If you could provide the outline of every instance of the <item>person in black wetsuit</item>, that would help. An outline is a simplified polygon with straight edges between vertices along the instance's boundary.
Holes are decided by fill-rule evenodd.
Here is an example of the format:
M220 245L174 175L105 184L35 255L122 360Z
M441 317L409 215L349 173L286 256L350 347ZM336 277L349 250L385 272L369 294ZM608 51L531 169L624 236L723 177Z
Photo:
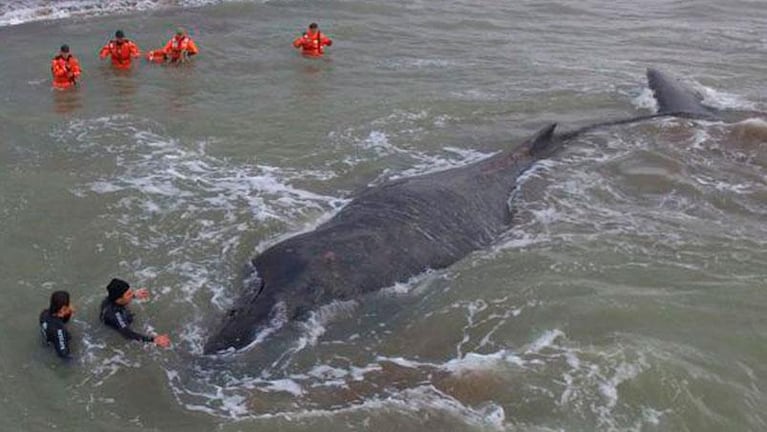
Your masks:
M167 335L148 336L133 331L130 327L133 320L133 315L127 307L131 302L134 296L142 300L148 299L149 295L148 291L144 288L133 291L128 283L120 279L115 279L111 280L107 287L108 296L104 300L101 305L100 319L104 324L115 329L124 337L128 339L144 342L150 342L162 348L166 348L170 345L170 341Z
M39 323L44 343L47 345L53 345L58 356L63 359L70 360L71 358L70 344L71 336L65 326L73 314L74 310L70 305L70 297L68 292L64 291L56 291L51 295L49 308L42 311L39 318Z

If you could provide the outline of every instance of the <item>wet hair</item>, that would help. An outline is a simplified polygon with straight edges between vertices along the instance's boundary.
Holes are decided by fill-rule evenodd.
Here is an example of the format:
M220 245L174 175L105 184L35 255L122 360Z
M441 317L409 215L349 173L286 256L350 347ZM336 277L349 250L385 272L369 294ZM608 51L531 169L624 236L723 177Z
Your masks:
M115 37L118 38L124 38L125 36L123 31L121 30L117 30L115 33Z
M63 44L60 48L60 51L63 52L68 53L70 50L69 46L67 44Z
M52 314L58 313L61 309L61 308L70 304L70 294L66 291L56 291L51 294L49 309L49 313Z
M113 278L107 286L108 296L109 301L114 302L118 299L123 296L124 293L130 289L130 285L125 281L117 278Z
M310 29L316 29L318 28L318 24L316 22L312 22L309 26Z

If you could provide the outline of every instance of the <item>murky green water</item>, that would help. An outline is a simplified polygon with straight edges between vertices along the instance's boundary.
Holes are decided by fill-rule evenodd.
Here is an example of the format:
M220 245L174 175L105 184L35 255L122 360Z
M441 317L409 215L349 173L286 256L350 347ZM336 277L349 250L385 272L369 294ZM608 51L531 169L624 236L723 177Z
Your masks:
M672 2L446 2L442 1L233 3L104 17L79 17L0 28L0 261L3 300L0 305L0 430L6 431L515 430L759 431L767 429L767 332L764 264L767 260L767 123L757 119L735 124L663 120L591 133L574 140L563 153L535 168L515 198L518 224L493 246L448 268L355 302L334 304L237 357L207 358L200 355L202 342L239 289L247 258L279 238L317 225L365 184L465 163L514 144L552 120L567 130L593 121L651 112L652 102L643 79L645 67L656 66L687 77L717 108L763 110L765 27L759 2ZM189 28L203 51L191 66L180 68L140 64L130 74L117 74L97 59L98 48L120 27L145 50L159 47L179 24ZM125 342L98 324L98 309L107 282L116 275L153 291L151 302L134 306L140 331L170 332L174 348L164 351ZM71 328L77 340L75 364L64 366L40 344L35 320L54 289L70 290L78 311ZM56 94L49 89L48 62L61 43L69 43L85 69L78 91ZM313 19L336 41L325 60L309 61L294 53L289 43Z

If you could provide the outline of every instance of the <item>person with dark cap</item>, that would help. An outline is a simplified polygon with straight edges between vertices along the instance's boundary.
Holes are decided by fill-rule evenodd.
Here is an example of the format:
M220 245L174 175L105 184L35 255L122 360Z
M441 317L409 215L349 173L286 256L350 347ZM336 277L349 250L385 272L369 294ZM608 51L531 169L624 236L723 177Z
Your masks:
M120 69L129 69L131 66L132 58L136 58L140 56L140 51L137 45L132 41L126 38L122 30L117 30L115 34L115 39L110 40L101 50L99 56L102 60L103 59L110 55L113 67Z
M58 356L63 359L67 360L71 359L70 343L71 337L65 325L74 313L74 309L70 305L70 297L68 292L64 291L56 291L51 294L49 308L42 311L39 317L39 323L44 344L49 345L53 345Z
M331 46L333 41L319 31L318 23L311 23L305 33L294 40L293 45L296 49L301 49L301 53L305 56L312 57L321 57L324 53L324 46Z
M51 70L53 77L53 87L57 89L67 89L75 85L76 85L81 73L81 69L78 61L74 56L70 54L70 49L68 45L64 44L60 48L59 54L53 58L51 65Z
M133 321L133 315L127 307L131 302L134 297L143 300L148 299L150 293L144 288L133 291L126 281L116 278L111 280L107 287L108 296L104 300L101 305L100 320L106 325L115 329L124 337L131 340L153 343L159 347L166 348L170 345L170 341L167 335L148 336L133 331L130 327Z

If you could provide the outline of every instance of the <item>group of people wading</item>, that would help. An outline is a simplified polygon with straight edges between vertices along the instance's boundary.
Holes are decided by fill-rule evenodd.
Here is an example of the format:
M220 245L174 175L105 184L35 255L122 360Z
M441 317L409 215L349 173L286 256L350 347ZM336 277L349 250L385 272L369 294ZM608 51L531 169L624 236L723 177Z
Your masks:
M146 56L147 60L154 63L183 63L199 53L199 49L194 41L181 27L172 38L167 42L163 48L149 51ZM53 87L57 89L67 89L77 85L82 71L79 62L70 52L70 47L66 44L61 46L60 51L52 60L51 69L53 77ZM132 59L141 57L141 51L136 43L126 38L123 30L117 30L114 38L101 48L99 55L101 59L110 57L113 68L124 70L131 69ZM331 40L319 30L317 23L311 23L306 32L294 40L293 47L300 49L302 54L309 57L321 57L324 53L324 47L333 45Z
M127 307L134 299L145 300L149 299L149 292L145 288L133 290L126 281L114 278L106 287L107 295L101 303L99 318L103 324L115 330L126 339L152 344L164 348L169 347L171 342L168 336L163 334L154 336L145 335L132 330L133 314ZM49 308L42 311L39 317L40 329L44 343L54 348L59 357L66 359L72 359L70 345L71 335L65 326L75 312L70 300L70 294L66 291L54 291L50 298ZM182 63L199 53L198 47L183 29L178 29L173 37L160 49L149 51L146 56L147 61L157 63ZM136 43L126 38L123 31L117 30L114 38L101 48L99 55L101 59L110 57L113 68L123 70L131 69L132 60L141 56L141 51ZM70 52L70 47L66 44L61 46L60 52L52 61L53 88L67 89L76 85L81 75L81 68L79 62ZM322 33L316 23L311 23L306 32L293 41L293 46L307 57L321 57L324 53L324 47L332 45L332 40Z

